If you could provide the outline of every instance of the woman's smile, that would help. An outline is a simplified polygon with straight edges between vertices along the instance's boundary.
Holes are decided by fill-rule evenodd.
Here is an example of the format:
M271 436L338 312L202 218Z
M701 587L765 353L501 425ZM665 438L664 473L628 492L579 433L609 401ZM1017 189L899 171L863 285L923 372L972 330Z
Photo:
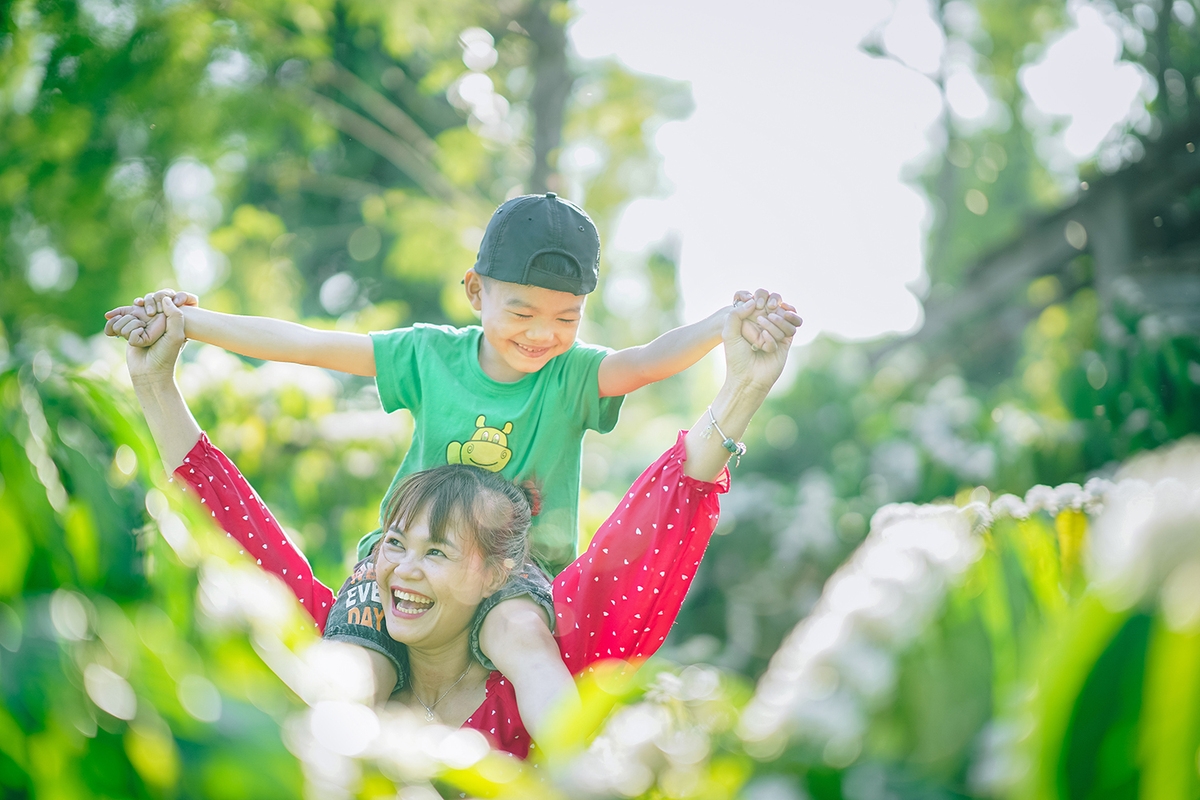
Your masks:
M475 609L487 593L485 587L492 574L484 566L483 558L461 532L450 529L438 542L432 539L427 514L422 510L403 525L388 530L380 544L376 564L376 579L381 599L385 597L386 620L392 637L411 646L438 640L468 628Z
M393 586L390 593L392 610L397 616L408 619L417 619L433 608L435 601L425 595Z

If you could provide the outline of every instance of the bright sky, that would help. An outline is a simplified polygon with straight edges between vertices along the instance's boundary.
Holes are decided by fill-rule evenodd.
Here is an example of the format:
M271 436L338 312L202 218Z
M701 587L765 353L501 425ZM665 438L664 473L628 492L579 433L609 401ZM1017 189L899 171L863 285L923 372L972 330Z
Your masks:
M672 233L682 242L681 267L686 318L695 321L728 302L735 289L763 286L783 293L805 316L805 342L822 332L855 339L911 329L920 323L920 305L914 293L924 287L923 244L931 213L925 199L900 176L940 151L941 98L924 72L937 71L945 49L942 34L930 17L926 0L896 1L862 0L745 0L737 5L712 4L703 12L694 0L577 0L581 15L569 30L577 52L584 58L617 57L632 70L690 81L697 108L688 119L661 127L656 140L673 193L667 198L633 202L607 243L610 265ZM1113 125L1132 116L1131 106L1145 85L1140 71L1119 62L1120 38L1092 8L1075 1L1072 26L1021 79L1049 123L1052 114L1068 123L1058 151L1070 164L1093 155ZM967 63L957 64L950 54L948 92L955 114L983 126L995 118L995 110ZM858 45L869 32L889 19L882 41L907 66L862 54Z

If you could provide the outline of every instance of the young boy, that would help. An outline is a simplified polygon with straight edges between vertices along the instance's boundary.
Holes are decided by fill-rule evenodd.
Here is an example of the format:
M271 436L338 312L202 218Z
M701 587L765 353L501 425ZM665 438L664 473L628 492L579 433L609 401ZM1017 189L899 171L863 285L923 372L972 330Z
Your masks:
M375 378L384 410L410 409L416 421L412 444L387 494L408 474L445 463L473 464L517 480L532 479L541 485L543 504L530 532L534 558L554 575L576 556L582 436L587 428L607 432L614 427L624 394L687 369L719 342L729 306L698 323L674 329L646 345L615 351L575 341L587 293L596 289L600 238L590 218L577 206L551 193L518 197L501 205L488 223L475 264L462 281L471 306L480 314L480 325L463 328L424 325L367 335L314 329L278 320L221 314L198 308L195 297L165 290L108 313L107 332L146 347L162 333L161 297L169 294L184 313L186 336L254 358L302 363ZM556 698L578 699L552 635L553 608L545 578L518 565L512 581L488 600L493 604L471 634L481 662L512 680L524 721L536 739ZM736 303L755 302L762 311L746 336L752 341L768 336L758 327L784 317L799 325L794 309L762 291L737 294ZM403 656L385 631L367 629L347 638L388 659L377 663L377 674L386 675L389 665L403 678ZM359 559L365 558L381 534L378 530L359 541ZM350 582L370 580L362 563Z

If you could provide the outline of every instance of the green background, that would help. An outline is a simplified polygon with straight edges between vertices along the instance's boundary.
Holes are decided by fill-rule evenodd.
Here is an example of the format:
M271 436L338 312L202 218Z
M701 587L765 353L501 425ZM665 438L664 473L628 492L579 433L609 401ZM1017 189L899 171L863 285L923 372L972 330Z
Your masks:
M572 6L543 0L504 2L26 2L0 2L0 765L3 797L363 797L455 795L815 798L1200 797L1200 635L1188 581L1200 534L1195 508L1182 510L1162 551L1175 554L1133 602L1113 603L1087 558L1098 509L1051 503L1027 518L978 522L976 561L908 585L895 607L874 599L870 615L920 608L905 636L884 636L822 672L792 676L804 691L847 701L817 724L799 716L764 740L746 736L739 720L773 654L807 651L785 636L833 602L828 577L851 575L874 514L885 503L985 503L1002 494L1114 475L1120 463L1200 430L1200 345L1196 332L1105 271L1112 260L1094 226L1082 244L1065 225L1095 197L1136 198L1123 217L1133 239L1117 279L1171 266L1175 294L1197 291L1200 206L1194 143L1200 136L1200 45L1192 2L1102 4L1132 29L1124 51L1158 86L1148 125L1124 132L1125 162L1079 168L1087 189L1067 184L1041 157L1017 75L1069 21L1064 2L971 0L981 25L967 34L948 24L947 3L933 4L948 40L975 53L981 78L1008 112L1008 124L970 131L944 116L945 152L914 177L936 212L927 247L927 328L909 338L857 344L820 339L793 354L802 366L758 415L708 559L661 660L631 683L603 679L584 686L588 710L548 751L540 783L505 762L459 763L451 746L418 764L335 750L319 720L359 720L307 682L321 669L302 657L313 635L284 595L255 579L167 483L132 400L119 344L100 338L104 310L178 279L171 264L185 263L206 307L358 331L473 319L458 286L490 210L513 191L559 190L586 207L606 238L626 202L663 192L652 134L692 111L688 86L573 57L565 37ZM240 465L308 554L319 578L338 586L410 437L406 419L381 420L370 382L329 373L253 363L193 344L179 379L204 428ZM701 410L715 378L704 366L630 397L616 432L586 441L582 518L594 530L637 470ZM630 320L605 307L603 290L589 299L583 337L614 348L642 342L679 322L676 252L667 242L637 264L652 290L651 310ZM989 275L1018 244L1063 230L1074 251L989 293ZM601 144L605 167L577 186L557 172L560 148L583 139ZM605 750L574 751L617 703ZM963 201L972 190L989 199L983 215ZM1195 486L1184 455L1171 469ZM864 51L889 59L881 43L867 39Z

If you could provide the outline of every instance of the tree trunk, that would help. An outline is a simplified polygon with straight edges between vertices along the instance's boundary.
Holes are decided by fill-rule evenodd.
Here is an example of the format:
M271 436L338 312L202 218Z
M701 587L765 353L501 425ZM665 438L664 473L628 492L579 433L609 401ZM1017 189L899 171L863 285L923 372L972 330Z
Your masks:
M561 188L556 166L564 122L566 103L575 79L567 64L567 41L564 24L555 20L551 12L557 0L535 0L518 18L518 22L528 33L535 46L533 64L535 83L530 100L534 121L534 157L530 180L530 192L538 193Z

